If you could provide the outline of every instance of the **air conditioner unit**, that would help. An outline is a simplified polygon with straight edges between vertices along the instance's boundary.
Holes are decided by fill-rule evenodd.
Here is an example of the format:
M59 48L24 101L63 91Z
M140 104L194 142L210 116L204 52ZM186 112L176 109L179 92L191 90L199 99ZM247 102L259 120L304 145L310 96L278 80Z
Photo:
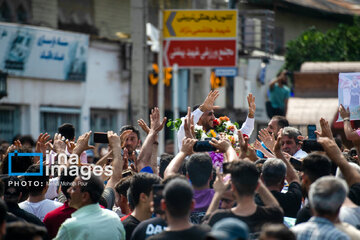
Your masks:
M253 49L254 48L261 49L261 20L256 18L245 18L243 31L243 35L244 47Z

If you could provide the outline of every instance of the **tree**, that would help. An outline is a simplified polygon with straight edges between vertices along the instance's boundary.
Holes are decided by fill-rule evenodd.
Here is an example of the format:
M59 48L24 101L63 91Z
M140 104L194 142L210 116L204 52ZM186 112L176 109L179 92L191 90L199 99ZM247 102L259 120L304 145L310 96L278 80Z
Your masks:
M301 34L298 38L287 43L287 49L285 57L286 59L285 68L291 71L296 71L300 70L301 64L307 61L360 61L360 18L354 18L354 23L351 25L339 24L337 28L332 29L325 33L321 32L314 27L312 27Z

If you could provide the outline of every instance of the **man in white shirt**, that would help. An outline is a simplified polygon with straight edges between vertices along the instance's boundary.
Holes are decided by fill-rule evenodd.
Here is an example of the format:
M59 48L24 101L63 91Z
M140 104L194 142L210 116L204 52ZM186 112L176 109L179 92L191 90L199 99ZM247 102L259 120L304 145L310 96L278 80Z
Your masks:
M293 127L285 127L282 131L282 139L281 141L282 151L287 153L293 157L297 159L305 158L308 154L304 151L301 149L302 145L300 141L299 136L302 136L301 132L297 129Z
M194 110L191 114L194 118L194 124L201 125L206 133L214 127L213 122L215 119L214 113L214 109L219 108L216 106L214 106L214 102L219 95L219 91L215 90L210 92L204 101L200 106L194 106ZM251 134L254 128L254 116L256 107L255 102L255 97L250 93L247 97L249 108L247 117L240 130L244 134L250 137ZM185 136L184 126L184 122L185 117L182 118L182 123L179 129L178 134L178 149L181 149L182 143Z
M47 213L63 205L62 203L44 198L48 188L49 177L44 174L43 176L25 176L25 180L29 191L29 197L26 201L19 203L19 207L24 210L35 215L42 221ZM40 173L40 166L35 164L28 167L27 173Z

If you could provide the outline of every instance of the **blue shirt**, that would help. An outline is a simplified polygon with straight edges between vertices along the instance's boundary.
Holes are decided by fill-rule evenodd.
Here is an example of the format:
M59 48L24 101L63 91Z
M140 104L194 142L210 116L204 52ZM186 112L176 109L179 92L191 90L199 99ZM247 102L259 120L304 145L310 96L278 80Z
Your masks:
M289 98L290 96L290 89L285 85L284 85L281 87L279 87L278 83L274 83L276 84L272 87L274 88L270 90L270 94L269 99L273 108L279 108L284 109L285 107L285 100Z
M120 219L116 213L109 210L100 208L99 203L95 204L90 204L80 208L71 215L72 217L66 220L61 226L57 235L55 239L59 239L63 240L67 239L72 240L87 240L110 239L125 239L125 231Z
M315 240L319 239L324 240L350 240L350 237L346 234L337 229L333 223L326 219L321 217L311 217L308 222L302 223L295 226L290 229L295 233L296 237L297 240Z

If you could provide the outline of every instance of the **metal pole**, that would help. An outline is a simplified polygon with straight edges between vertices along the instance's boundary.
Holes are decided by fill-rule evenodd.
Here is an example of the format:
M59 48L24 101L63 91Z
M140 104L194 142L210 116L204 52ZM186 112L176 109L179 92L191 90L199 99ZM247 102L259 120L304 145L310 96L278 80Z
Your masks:
M164 4L164 0L160 0L159 13L159 20L158 24L159 32L159 43L160 49L159 47L158 62L159 71L158 92L158 106L160 113L160 117L163 118L165 114L164 100L164 96L163 69L163 16ZM159 141L159 151L158 151L161 155L164 151L164 130L159 133L158 143Z
M172 87L173 93L173 112L174 120L179 118L179 97L178 78L178 64L174 64L173 67L173 89ZM175 155L178 151L178 145L177 134L174 134L174 153Z

